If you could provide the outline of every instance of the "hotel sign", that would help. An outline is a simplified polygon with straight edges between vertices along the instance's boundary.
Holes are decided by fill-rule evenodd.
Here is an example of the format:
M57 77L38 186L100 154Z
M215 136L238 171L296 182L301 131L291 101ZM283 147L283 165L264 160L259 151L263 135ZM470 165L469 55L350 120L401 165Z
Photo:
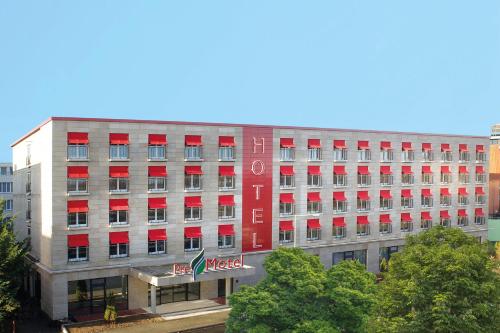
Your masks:
M172 273L175 275L183 275L192 274L195 281L197 276L204 273L212 271L219 271L243 268L244 264L243 259L243 255L236 256L222 257L205 258L204 255L204 248L199 254L195 256L192 261L188 264L173 264Z

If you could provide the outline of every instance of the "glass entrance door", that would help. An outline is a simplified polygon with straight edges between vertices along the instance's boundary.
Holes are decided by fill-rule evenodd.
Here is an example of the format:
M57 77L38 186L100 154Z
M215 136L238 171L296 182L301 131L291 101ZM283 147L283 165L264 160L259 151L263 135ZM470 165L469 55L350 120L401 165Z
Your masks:
M91 312L102 312L105 306L105 279L103 278L101 279L92 279L91 282Z

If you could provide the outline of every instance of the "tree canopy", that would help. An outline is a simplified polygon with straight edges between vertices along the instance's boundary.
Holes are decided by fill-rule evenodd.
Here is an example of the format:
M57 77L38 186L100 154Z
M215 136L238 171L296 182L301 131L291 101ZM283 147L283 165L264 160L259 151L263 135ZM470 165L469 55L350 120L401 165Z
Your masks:
M496 263L488 256L486 245L479 243L474 237L467 235L459 228L434 227L428 231L407 238L406 247L401 253L394 254L389 262L389 271L385 274L383 282L379 286L374 316L370 329L374 332L500 332L500 282L498 274L494 270Z
M318 332L322 333L349 332L358 332L364 329L367 324L371 308L374 303L375 285L375 276L365 270L364 266L354 261L344 261L328 270L321 264L319 257L308 254L301 249L279 248L271 253L266 259L264 265L267 275L262 281L255 286L245 286L239 291L230 296L230 304L232 308L226 326L227 332L290 332L299 333Z

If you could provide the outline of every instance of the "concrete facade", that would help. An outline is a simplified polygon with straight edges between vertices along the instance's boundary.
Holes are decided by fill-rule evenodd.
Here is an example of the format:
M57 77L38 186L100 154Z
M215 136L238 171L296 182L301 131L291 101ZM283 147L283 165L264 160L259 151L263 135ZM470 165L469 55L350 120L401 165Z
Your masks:
M20 238L31 236L32 254L36 261L36 269L41 275L42 294L41 299L42 308L51 318L60 319L68 316L68 281L128 275L129 308L144 307L147 302L147 284L130 275L130 268L189 262L194 256L193 252L184 252L184 226L201 226L206 254L215 257L241 254L242 178L242 127L251 125L213 124L66 118L52 118L13 144L14 188L14 206L17 214L15 230ZM475 208L483 208L487 215L489 204L476 205L474 201L475 187L483 187L488 194L488 149L485 162L475 162L475 146L482 145L488 147L488 137L478 137L409 133L299 128L273 127L273 197L272 240L273 248L279 247L279 221L291 219L279 217L280 192L295 193L296 245L318 256L326 267L331 267L333 253L357 250L367 250L367 270L379 272L379 248L403 245L406 235L420 232L421 188L430 188L434 197L434 207L424 210L432 213L433 225L439 224L440 210L448 210L451 216L452 226L457 226L458 209L467 209L470 224L462 230L484 239L487 233L487 225L474 225ZM313 217L307 211L307 192L321 192L322 212L319 216L321 227L321 240L311 241L306 239L306 220ZM67 135L68 131L89 133L89 161L67 161ZM67 194L67 166L88 166L88 194L75 196ZM264 275L262 264L269 251L245 253L245 264L255 268L255 275L234 277L234 288L258 282ZM68 262L67 236L74 234L89 234L89 256L87 261ZM88 227L69 228L67 222L67 201L88 199ZM109 166L124 165L129 167L129 191L125 194L110 194L108 186ZM129 224L122 226L110 226L108 202L110 198L129 198ZM129 133L129 160L109 161L109 133ZM168 173L168 193L148 193L148 166L166 165ZM109 256L109 232L129 231L129 257L111 259ZM167 196L167 223L159 225L148 225L148 198ZM148 161L148 134L166 134L168 139L167 150L167 161ZM167 229L167 255L148 255L148 232L152 229ZM201 195L203 204L203 221L184 222L184 196ZM184 160L185 135L201 135L203 143L203 161L192 162ZM184 188L184 168L188 165L201 165L203 186L200 192L187 193ZM236 206L235 219L219 221L217 197L223 194L233 194ZM233 136L235 143L235 162L222 162L218 160L218 136ZM218 187L218 168L222 165L234 165L236 185L234 190L221 192ZM234 224L235 248L218 248L218 227L222 224ZM296 159L292 162L280 162L280 138L294 138ZM295 173L295 189L282 190L279 182L281 165L293 165ZM313 189L307 186L307 165L320 165L322 174L322 187ZM344 191L348 204L348 212L338 215L333 212L331 194L335 191ZM344 188L333 187L333 169L334 165L345 165L348 177L348 186ZM322 161L308 161L307 143L309 138L321 139ZM349 157L345 162L334 161L332 140L345 140ZM332 236L332 220L333 216L345 216L346 237L340 240ZM358 213L356 206L358 190L370 191L371 209L366 213ZM369 141L372 155L371 161L360 163L357 159L357 147L359 139ZM371 186L360 188L357 184L358 165L367 165L371 174ZM391 141L395 159L391 162L380 162L380 141ZM368 215L371 232L366 236L356 235L356 219L357 215ZM381 212L379 204L380 189L390 190L393 198L393 209ZM391 165L394 181L392 186L380 186L380 165ZM412 189L415 207L409 209L401 209L399 192L403 189ZM390 214L392 219L392 234L379 234L379 217L381 213ZM402 165L410 165L415 176L415 184L407 186L401 184ZM413 231L407 232L400 231L400 216L401 212L410 212L413 218ZM441 187L448 187L452 195L452 205L446 209L439 206L439 195ZM420 172L422 165L430 165L434 176L434 184L422 186ZM402 142L411 142L415 155L414 162L403 162L401 156ZM433 162L422 162L421 143L431 143L435 158ZM441 185L439 179L441 165L450 165L452 180L449 185ZM442 163L440 159L440 146L443 142L450 145L453 157L452 162ZM471 179L469 184L458 184L458 170L460 165L467 166ZM470 198L468 206L458 207L458 187L466 187ZM472 158L469 162L459 164L459 144L468 146ZM485 183L477 184L474 177L476 165L484 166L486 177ZM213 295L217 282L202 284L202 296ZM26 218L27 200L31 200L31 218ZM31 178L30 192L25 191L29 173Z
M11 163L0 163L0 183L3 183L0 187L0 199L5 201L4 213L8 216L12 216L13 208L13 168Z

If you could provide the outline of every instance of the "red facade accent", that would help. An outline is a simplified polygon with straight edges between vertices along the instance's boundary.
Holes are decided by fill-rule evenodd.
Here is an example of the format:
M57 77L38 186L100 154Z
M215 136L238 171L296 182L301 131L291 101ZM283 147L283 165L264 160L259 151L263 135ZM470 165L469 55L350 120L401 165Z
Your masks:
M358 174L364 175L368 175L370 174L368 166L358 166Z
M392 149L392 147L391 142L387 141L381 141L380 144L380 148L383 150L387 150Z
M386 199L390 199L392 198L391 191L389 190L380 190L380 197Z
M72 235L68 235L67 237L67 241L68 247L88 247L89 243L88 234L76 234Z
M411 213L405 212L406 213L401 213L401 221L406 222L412 222L412 220Z
M84 132L68 132L67 135L68 144L89 144L88 133Z
M129 243L129 238L128 231L124 231L122 232L110 232L109 235L109 240L110 244L114 244Z
M151 177L166 177L167 175L167 171L166 166L148 166L148 176Z
M370 200L370 197L368 191L358 191L357 194L357 198L361 200Z
M235 235L234 227L235 226L231 224L229 225L219 225L218 228L218 234L222 236L230 236Z
M462 174L466 174L468 173L467 166L459 166L459 173Z
M458 216L461 217L467 217L468 215L466 209L458 209Z
M185 135L185 145L188 146L201 146L202 144L202 139L201 135Z
M412 143L410 142L402 142L402 150L405 151L412 150Z
M151 209L163 209L167 207L166 198L164 197L160 197L156 198L148 198L148 208Z
M321 148L321 143L320 139L308 139L308 148Z
M292 138L280 138L280 147L285 148L294 148L295 146L294 139Z
M166 229L150 229L152 230L148 230L148 240L151 241L163 240L167 240L167 236Z
M440 194L443 196L451 196L451 193L450 193L448 188L441 188L440 190Z
M462 152L466 152L468 151L468 147L467 144L459 144L459 151Z
M430 197L432 196L431 189L422 189L421 191L421 195L424 197Z
M431 143L422 143L422 151L428 151L432 150L432 146Z
M307 200L311 202L321 202L320 192L311 192L307 193Z
M320 166L313 165L309 165L311 166L308 166L308 174L311 175L321 175L321 171Z
M334 140L333 143L334 148L337 149L345 149L347 148L345 140Z
M219 175L222 176L235 176L234 166L219 166Z
M440 216L441 218L450 219L451 217L448 211L446 210L442 210L444 211L440 211Z
M391 214L381 214L379 217L379 222L382 223L391 223L392 221L390 215Z
M189 197L185 197L185 206L188 207L202 207L202 201L201 196L187 196Z
M294 229L293 222L292 220L288 220L286 221L280 221L279 223L279 227L280 231L293 231Z
M431 168L431 166L427 165L423 165L422 168L422 173L426 174L430 174L432 173Z
M109 199L109 209L115 211L124 210L128 210L128 199Z
M451 173L450 167L448 166L441 166L441 173Z
M475 194L480 195L485 195L485 193L483 187L476 187L475 190Z
M185 166L185 174L188 175L199 175L203 174L201 166Z
M167 136L164 134L149 134L148 139L148 144L151 145L166 145L167 143Z
M70 178L88 178L88 167L86 166L68 166L67 169L67 177Z
M218 200L218 204L221 206L235 206L234 196L232 195L220 195Z
M369 141L358 141L358 150L363 150L371 148L369 146Z
M222 147L231 147L236 145L235 142L234 137L232 136L219 136L219 146Z
M380 174L386 175L390 175L392 174L391 167L389 166L380 166Z
M462 196L467 196L468 194L467 189L464 187L460 188L458 188L458 194Z
M432 216L431 216L430 212L424 211L425 212L421 212L421 219L424 220L432 220Z
M344 217L334 217L332 221L333 222L333 226L338 227L345 227L346 225Z
M319 229L321 228L320 221L319 219L308 219L307 222L307 228L312 229Z
M333 192L333 199L337 201L346 201L347 199L345 195L345 192Z
M401 197L406 198L410 198L412 197L412 193L411 189L402 189L401 192Z
M127 133L110 133L109 136L109 140L110 144L129 144L129 134Z
M69 213L73 213L88 212L88 201L86 200L73 200L67 202L67 210Z
M345 166L341 165L342 166L334 166L333 170L334 174L339 175L347 175L347 173L345 169Z
M476 152L485 152L484 145L476 145Z
M293 166L280 166L280 174L286 176L290 176L295 174Z
M357 216L357 224L364 225L365 225L369 224L368 216Z
M411 167L412 166L402 166L402 174L409 175L407 174L411 174L413 173Z
M110 166L109 169L109 176L113 178L127 178L129 177L128 166Z
M184 237L187 238L198 238L202 237L201 227L185 227L184 230Z
M441 144L441 151L443 152L447 152L451 151L451 149L450 144Z

